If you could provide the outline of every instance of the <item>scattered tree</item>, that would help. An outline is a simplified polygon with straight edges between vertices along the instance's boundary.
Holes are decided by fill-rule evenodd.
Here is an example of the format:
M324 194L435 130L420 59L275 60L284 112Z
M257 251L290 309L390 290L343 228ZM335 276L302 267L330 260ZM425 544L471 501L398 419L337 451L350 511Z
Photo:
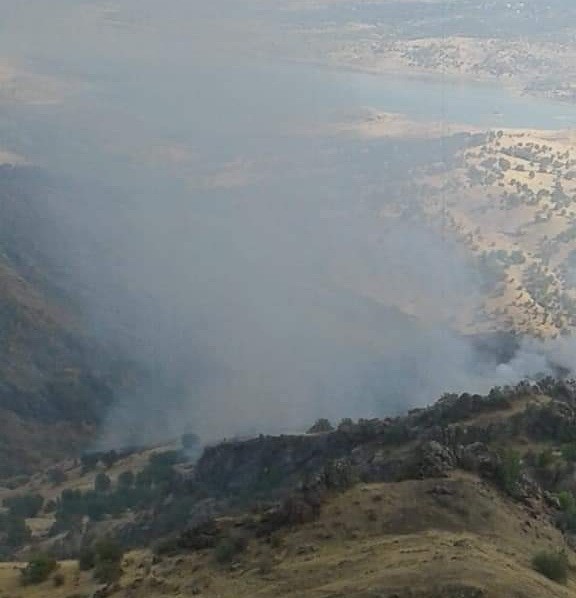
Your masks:
M30 585L39 584L47 580L52 573L57 569L58 565L57 561L51 556L44 554L39 554L32 557L27 564L25 568L21 570L21 581L22 585Z
M58 468L53 468L48 471L47 474L48 481L55 486L59 486L67 481L67 476L65 472Z
M81 459L82 471L82 475L94 470L98 464L99 458L98 453L90 453L82 455Z
M117 485L119 489L129 489L133 487L135 479L134 473L129 470L123 472L118 476Z
M26 495L16 496L4 499L3 503L13 516L27 518L32 518L36 516L42 508L44 501L43 497L38 494L28 494Z
M319 418L314 424L307 432L309 434L313 434L330 432L334 430L333 426L328 420L324 418Z
M98 493L104 493L111 489L112 484L109 476L102 472L101 472L96 475L94 482L94 490Z
M111 539L104 539L96 543L94 549L95 557L93 578L100 583L111 583L118 580L121 576L122 572L122 563L124 552L121 546L115 541Z

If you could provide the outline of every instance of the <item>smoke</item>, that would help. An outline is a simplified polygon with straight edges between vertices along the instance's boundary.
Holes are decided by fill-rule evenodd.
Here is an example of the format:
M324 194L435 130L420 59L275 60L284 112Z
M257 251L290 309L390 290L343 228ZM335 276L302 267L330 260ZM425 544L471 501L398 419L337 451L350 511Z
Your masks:
M68 232L66 260L94 334L145 365L148 373L138 390L122 397L108 415L100 444L107 446L160 440L193 429L206 439L268 431L300 430L319 416L332 418L379 416L432 401L445 391L483 392L495 384L513 383L527 375L551 371L550 357L568 367L574 350L568 341L550 347L526 342L505 366L478 350L471 341L453 332L459 314L474 310L481 283L467 256L413 217L386 227L371 207L374 190L408 177L417 160L426 160L434 147L423 142L366 142L305 134L357 107L348 93L330 73L283 63L274 54L275 41L286 43L284 24L262 3L121 0L117 2L60 0L48 3L37 1L6 3L0 53L26 75L13 83L34 88L33 101L3 102L0 130L7 145L59 177L62 185L44 198Z

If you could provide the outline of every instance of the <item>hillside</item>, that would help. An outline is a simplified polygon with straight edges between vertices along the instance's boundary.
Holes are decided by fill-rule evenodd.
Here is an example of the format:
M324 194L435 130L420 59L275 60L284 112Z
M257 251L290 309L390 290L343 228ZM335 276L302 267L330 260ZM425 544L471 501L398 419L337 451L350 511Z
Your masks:
M552 338L571 333L575 324L576 278L574 272L576 251L575 236L576 161L573 150L574 136L569 130L557 131L504 129L487 131L475 130L460 126L441 127L439 123L415 122L394 115L370 111L367 116L334 126L335 134L360 138L369 148L377 148L380 140L393 145L397 138L409 137L411 143L437 143L430 150L427 161L414 160L401 181L389 181L374 188L372 206L385 231L405 222L416 222L434 231L449 246L455 247L470 270L468 299L451 314L451 324L455 329L474 334L497 330L503 330L538 338ZM350 272L349 285L380 303L395 302L394 291L385 279L356 277ZM427 322L429 316L415 297L412 303L397 301L395 306Z
M576 514L576 488L574 484L576 433L576 385L547 379L537 384L494 390L487 396L449 394L432 406L393 419L344 421L332 432L322 421L308 434L229 441L206 448L197 462L176 446L120 454L100 453L91 461L61 463L58 469L66 475L38 474L23 486L1 492L12 518L19 507L9 498L41 495L36 515L27 519L33 540L12 553L16 561L1 565L0 588L8 596L33 597L93 596L279 596L428 597L571 596L576 589L574 541ZM89 566L79 570L75 558L103 537L114 538L126 548L121 571L106 583L96 583ZM39 550L63 557L56 586L51 580L21 587L19 559ZM547 578L533 561L540 554L550 555L563 564L567 580Z
M120 586L99 595L145 597L173 596L240 597L323 596L365 598L380 596L454 598L463 596L495 598L506 595L551 597L572 596L576 586L573 582L564 588L533 571L530 564L534 547L554 549L563 543L559 532L542 517L504 499L490 487L473 476L455 474L441 480L361 485L327 501L318 521L274 534L272 543L263 539L251 541L248 549L231 564L216 562L211 550L158 559L145 551L130 553L125 559L125 571ZM32 597L90 596L97 588L89 573L78 573L76 562L67 561L60 566L67 582L57 589L49 582L35 588L22 588L19 583L19 573L12 563L0 566L0 587L6 595Z
M5 165L0 167L0 434L0 476L36 467L79 450L88 441L104 409L112 401L114 380L110 361L84 331L80 312L70 291L66 274L66 238L44 199L49 187L44 176L33 167Z
M573 230L576 214L571 206L576 192L574 161L571 134L552 134L517 131L496 131L483 136L473 136L467 149L459 153L449 163L448 170L423 176L422 183L426 195L422 205L425 215L447 234L453 235L473 255L479 269L487 296L477 325L482 326L482 319L496 321L506 328L534 336L553 337L574 327L575 289L572 269L575 251Z
M503 83L520 93L574 103L576 96L573 80L576 49L574 42L574 6L563 0L543 4L536 1L511 2L471 0L460 2L401 0L388 0L381 2L363 2L359 0L346 0L339 2L287 2L290 14L298 14L293 30L302 41L301 59L380 73L395 73L449 77L462 80L482 80Z

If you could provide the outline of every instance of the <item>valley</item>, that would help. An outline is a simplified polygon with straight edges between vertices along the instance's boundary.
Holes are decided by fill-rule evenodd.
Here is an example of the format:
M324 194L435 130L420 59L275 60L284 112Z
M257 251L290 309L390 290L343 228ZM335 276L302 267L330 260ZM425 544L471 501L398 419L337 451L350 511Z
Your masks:
M572 378L576 353L576 8L566 0L297 0L201 3L118 0L32 2L7 6L0 46L0 598L276 598L555 598L576 596L576 384Z

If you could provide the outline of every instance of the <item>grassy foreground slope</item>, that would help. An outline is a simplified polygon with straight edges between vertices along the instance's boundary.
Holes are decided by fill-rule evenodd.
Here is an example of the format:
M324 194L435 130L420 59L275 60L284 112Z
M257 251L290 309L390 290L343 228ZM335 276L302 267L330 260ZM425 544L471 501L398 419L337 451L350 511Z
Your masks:
M272 541L253 540L244 552L226 563L217 562L212 549L161 559L145 551L130 552L124 559L124 575L118 584L110 586L100 595L150 598L162 596L251 597L398 597L547 597L574 596L576 582L563 587L532 570L531 560L536 549L555 549L563 544L561 534L540 514L514 503L474 476L456 473L446 478L383 484L360 485L328 501L318 521L283 531L274 536ZM51 580L35 587L22 587L19 582L19 564L7 563L0 567L0 595L16 598L90 596L99 588L87 573L79 573L76 562L66 561L59 568L66 582L55 589Z
M80 518L78 526L52 536L42 521L61 514L55 484L36 476L27 487L13 490L11 496L33 491L57 503L26 522L34 532L30 545L20 550L14 561L0 566L0 596L53 598L107 596L146 598L169 596L245 597L472 598L572 596L576 593L576 554L573 550L576 527L576 385L549 379L537 385L495 390L488 395L447 395L431 407L388 420L343 421L337 430L316 431L303 435L253 438L208 447L193 468L186 462L177 463L168 483L164 469L153 502L102 516ZM85 547L96 539L112 535L127 547L118 576L106 583L96 583L92 570L80 571L76 560L64 560L50 578L35 586L20 585L21 560L27 553L57 551L76 537ZM146 470L145 464L168 447L150 451L122 456L110 466L101 463L88 473L70 467L60 490L91 488L95 472L107 472L113 481L132 468L137 475ZM538 571L533 561L540 552L562 561L562 576L555 581ZM185 497L185 502L170 530L154 535L158 521ZM104 503L118 497L112 487L96 491ZM143 493L143 479L136 486Z

